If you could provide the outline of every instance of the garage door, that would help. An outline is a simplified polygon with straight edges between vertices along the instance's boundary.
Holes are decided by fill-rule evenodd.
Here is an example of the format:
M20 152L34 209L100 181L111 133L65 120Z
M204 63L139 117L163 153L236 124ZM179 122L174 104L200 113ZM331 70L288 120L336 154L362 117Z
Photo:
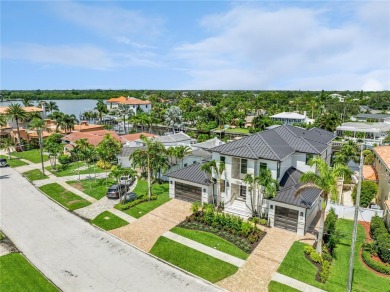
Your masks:
M286 208L278 206L276 206L275 213L275 221L274 225L277 227L285 229L292 231L297 232L298 218L298 211L296 210Z
M201 201L202 192L202 188L200 187L193 186L188 184L184 184L179 182L175 182L175 198L190 202Z

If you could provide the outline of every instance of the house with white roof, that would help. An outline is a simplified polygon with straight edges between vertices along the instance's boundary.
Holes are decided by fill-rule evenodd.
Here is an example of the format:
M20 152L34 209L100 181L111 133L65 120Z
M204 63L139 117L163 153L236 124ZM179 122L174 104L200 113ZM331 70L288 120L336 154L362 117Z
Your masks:
M141 110L146 113L150 113L152 108L152 106L151 102L147 100L143 100L132 97L127 97L122 96L115 98L111 98L105 102L109 105L109 109L114 109L119 107L120 106L128 110L132 110L135 114Z
M390 130L390 123L380 122L371 123L365 122L367 123L361 122L347 122L342 124L336 128L336 135L339 137L346 137L355 141L362 140L367 145L373 146L374 144L381 145L387 134Z
M308 165L308 161L316 156L320 156L329 163L331 155L331 142L334 138L334 134L325 130L314 128L309 130L288 125L284 125L249 136L211 149L213 160L225 162L225 170L222 175L221 186L221 196L226 212L236 214L248 218L255 211L261 214L268 214L270 225L291 230L303 235L308 229L321 208L321 191L314 189L305 190L298 198L293 195L300 185L299 178L303 173L313 169ZM170 196L179 199L183 198L190 201L200 201L204 203L211 203L217 194L216 175L211 176L201 170L200 166L195 165L167 174L170 178ZM262 195L256 188L251 195L249 191L250 185L244 182L244 178L248 173L257 176L262 168L270 169L273 179L277 179L281 186L277 195L273 200L261 200Z
M276 114L270 117L273 121L280 122L284 124L291 125L295 123L299 123L310 124L314 123L314 119L307 118L306 111L305 111L303 115L295 112L284 112Z

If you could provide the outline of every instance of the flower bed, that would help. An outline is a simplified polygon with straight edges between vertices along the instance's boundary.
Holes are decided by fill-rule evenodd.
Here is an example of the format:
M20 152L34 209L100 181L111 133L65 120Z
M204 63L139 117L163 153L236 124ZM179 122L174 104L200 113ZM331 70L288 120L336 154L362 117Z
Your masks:
M309 245L307 245L304 249L305 258L312 263L316 267L318 271L316 275L316 279L318 282L325 283L328 279L330 275L330 272L332 257L326 250L324 247L323 252L323 256L317 253L313 247Z
M377 272L381 274L390 275L390 265L382 263L379 258L376 260L374 259L369 251L363 250L361 252L361 257L365 264L372 269Z
M200 206L194 203L193 210L193 214L187 217L186 220L179 224L178 226L184 228L209 232L217 235L232 243L245 252L252 252L266 234L266 232L262 231L253 223L249 221L245 221L240 217L217 212L214 209L213 205L205 204L199 211Z

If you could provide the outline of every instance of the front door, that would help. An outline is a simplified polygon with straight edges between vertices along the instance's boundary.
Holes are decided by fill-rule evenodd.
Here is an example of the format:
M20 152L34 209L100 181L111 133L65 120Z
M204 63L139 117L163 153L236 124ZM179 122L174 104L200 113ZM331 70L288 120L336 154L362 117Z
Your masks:
M240 198L244 199L244 200L246 199L247 187L242 185L240 187Z

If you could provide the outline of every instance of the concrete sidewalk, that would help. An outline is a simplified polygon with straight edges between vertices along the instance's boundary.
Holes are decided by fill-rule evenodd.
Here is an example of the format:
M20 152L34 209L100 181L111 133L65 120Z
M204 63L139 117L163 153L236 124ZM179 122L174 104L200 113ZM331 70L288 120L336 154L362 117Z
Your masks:
M272 277L272 280L278 282L296 289L305 292L327 292L323 290L305 283L292 278L276 272Z

